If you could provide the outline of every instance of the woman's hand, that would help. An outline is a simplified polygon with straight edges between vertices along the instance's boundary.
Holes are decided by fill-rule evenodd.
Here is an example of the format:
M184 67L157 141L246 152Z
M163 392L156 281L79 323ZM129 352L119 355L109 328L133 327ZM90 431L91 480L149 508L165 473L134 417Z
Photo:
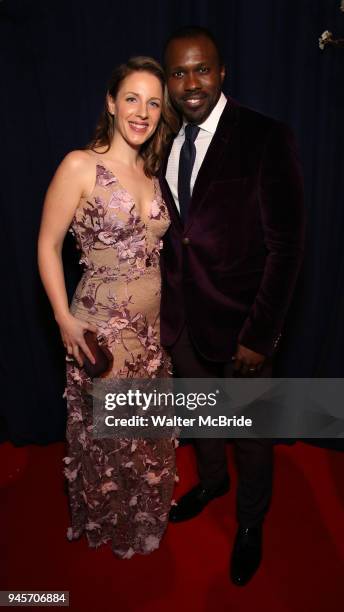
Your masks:
M94 365L95 360L84 339L84 333L88 330L93 332L97 332L97 329L95 325L86 322L75 317L70 313L61 320L58 320L62 340L68 354L68 355L73 356L81 368L83 365L83 361L80 352L81 349L88 358Z

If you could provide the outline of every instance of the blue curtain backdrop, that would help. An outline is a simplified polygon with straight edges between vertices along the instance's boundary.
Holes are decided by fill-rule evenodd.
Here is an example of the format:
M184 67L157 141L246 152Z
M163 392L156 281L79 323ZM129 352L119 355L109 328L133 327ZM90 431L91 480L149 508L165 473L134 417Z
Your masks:
M36 261L36 244L44 193L58 163L68 151L85 145L91 135L103 101L107 80L113 66L134 54L148 54L160 59L165 38L177 27L191 23L210 27L222 43L228 73L224 90L244 104L289 123L297 135L304 169L308 218L308 238L305 264L289 316L277 368L278 375L343 377L344 314L344 228L343 122L344 94L343 81L344 49L327 48L322 53L318 46L318 37L326 28L344 37L344 14L339 11L339 0L280 0L174 1L118 3L111 0L1 0L0 5L0 55L1 179L0 183L2 268L1 369L3 374L1 420L5 436L19 444L30 442L45 443L63 438L65 421L64 388L64 357L57 328L39 280ZM79 272L75 250L67 239L65 258L69 293L73 291Z

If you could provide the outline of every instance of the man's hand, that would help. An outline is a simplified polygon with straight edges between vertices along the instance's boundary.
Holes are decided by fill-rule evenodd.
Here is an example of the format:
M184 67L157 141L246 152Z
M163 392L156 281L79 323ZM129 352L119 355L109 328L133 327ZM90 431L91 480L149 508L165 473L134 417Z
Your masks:
M238 344L236 352L232 358L232 361L234 361L234 375L246 376L249 375L253 376L258 373L261 369L263 365L266 358L265 356L250 349L240 344Z

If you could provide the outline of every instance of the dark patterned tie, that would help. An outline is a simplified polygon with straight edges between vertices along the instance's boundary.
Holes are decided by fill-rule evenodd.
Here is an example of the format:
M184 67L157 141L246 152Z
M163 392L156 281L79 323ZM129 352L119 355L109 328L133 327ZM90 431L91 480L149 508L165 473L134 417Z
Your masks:
M180 152L178 176L178 195L181 219L185 223L186 218L191 197L191 189L190 185L192 173L196 155L195 141L200 129L197 125L191 124L187 124L185 127L185 140Z

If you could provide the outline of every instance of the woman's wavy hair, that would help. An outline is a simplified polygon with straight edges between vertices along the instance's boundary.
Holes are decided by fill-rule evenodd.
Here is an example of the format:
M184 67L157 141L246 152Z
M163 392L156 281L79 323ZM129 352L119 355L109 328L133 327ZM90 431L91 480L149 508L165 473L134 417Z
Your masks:
M179 119L172 106L169 99L164 72L160 64L152 58L144 56L138 56L131 59L115 68L111 76L108 86L106 98L104 107L97 124L94 136L87 148L93 150L97 147L103 146L107 147L105 154L110 148L115 129L115 119L109 111L107 102L108 96L115 99L122 82L126 77L135 72L147 72L157 77L162 85L163 93L163 97L161 115L157 128L153 135L142 145L140 153L144 161L144 172L149 177L157 174L162 162L167 144L172 136L177 133L180 125Z

